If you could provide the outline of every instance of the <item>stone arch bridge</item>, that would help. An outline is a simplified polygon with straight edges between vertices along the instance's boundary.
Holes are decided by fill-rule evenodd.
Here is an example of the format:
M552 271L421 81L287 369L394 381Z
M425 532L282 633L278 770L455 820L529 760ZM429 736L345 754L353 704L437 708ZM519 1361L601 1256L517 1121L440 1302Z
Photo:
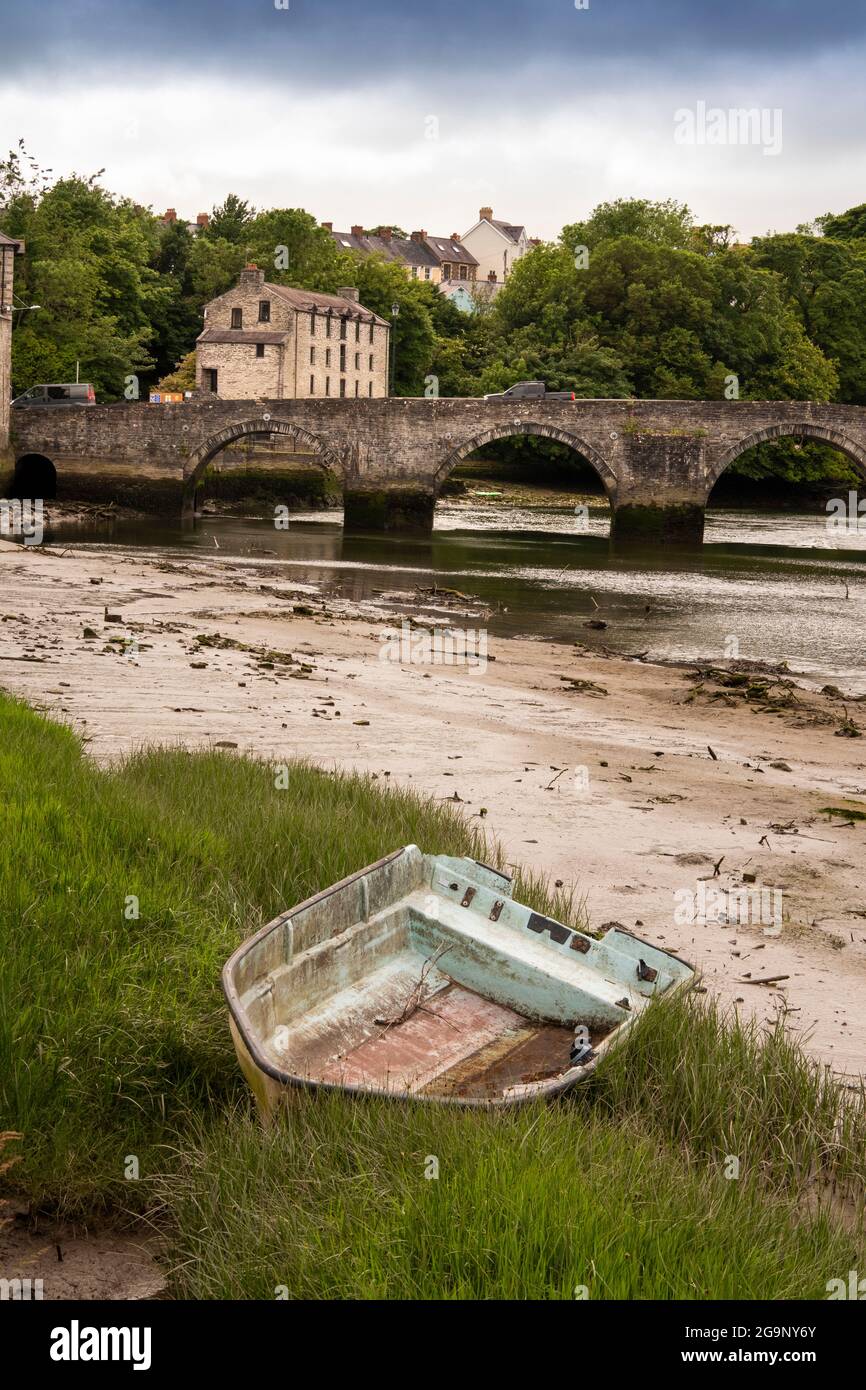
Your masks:
M739 455L757 443L784 436L825 441L846 454L866 480L866 408L805 402L707 402L611 399L490 401L473 398L389 398L369 400L192 401L173 405L134 403L82 408L34 408L12 411L10 454L0 458L0 496L9 496L17 468L54 466L59 496L113 498L162 514L191 513L200 476L222 449L238 441L288 436L315 463L336 475L344 494L346 527L355 530L430 530L438 492L457 463L483 444L518 434L542 435L571 447L597 471L612 508L614 538L647 537L700 541L707 498L720 475Z

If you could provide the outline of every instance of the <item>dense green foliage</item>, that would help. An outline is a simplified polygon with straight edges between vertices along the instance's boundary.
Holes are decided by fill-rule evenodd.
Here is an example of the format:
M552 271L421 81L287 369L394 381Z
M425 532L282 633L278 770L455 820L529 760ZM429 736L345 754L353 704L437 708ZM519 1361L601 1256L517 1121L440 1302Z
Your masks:
M397 264L344 252L310 213L300 209L256 209L232 193L212 213L207 228L196 234L182 220L166 226L152 212L102 189L97 176L50 179L20 148L0 165L0 231L26 239L27 249L17 268L17 293L23 308L15 316L13 382L16 393L39 380L69 379L77 366L105 400L121 399L129 376L139 377L141 392L176 369L194 347L205 302L228 289L247 260L261 265L271 281L331 292L346 284L358 285L363 303L390 320L395 303L396 394L478 395L524 379L543 379L551 389L573 389L578 396L720 399L734 391L741 397L866 403L866 204L798 229L738 244L731 226L699 226L684 204L633 199L601 204L588 219L565 226L557 242L541 244L519 262L499 295L473 315L462 314L429 283L410 281ZM794 479L793 456L775 451L770 467ZM825 474L830 451L819 449Z
M263 1132L233 1054L218 976L232 948L265 919L401 844L486 857L498 854L452 809L356 776L333 777L296 763L283 790L266 764L218 751L150 750L102 772L85 758L74 735L0 694L0 1115L2 1187L64 1215L148 1214L168 1237L173 1293L198 1297L311 1297L572 1297L580 1284L594 1297L822 1298L827 1279L862 1262L862 1232L839 1219L836 1201L846 1195L862 1210L864 1134L863 1098L844 1089L783 1036L724 1020L696 998L648 1009L632 1036L584 1089L562 1103L496 1114L298 1094L282 1120ZM570 901L523 876L515 892L542 911L569 918ZM727 1154L742 1155L743 1173L735 1183L723 1175ZM438 1180L424 1178L429 1154L440 1161ZM139 1159L138 1179L126 1176L131 1155ZM127 915L130 894L138 899L139 917Z

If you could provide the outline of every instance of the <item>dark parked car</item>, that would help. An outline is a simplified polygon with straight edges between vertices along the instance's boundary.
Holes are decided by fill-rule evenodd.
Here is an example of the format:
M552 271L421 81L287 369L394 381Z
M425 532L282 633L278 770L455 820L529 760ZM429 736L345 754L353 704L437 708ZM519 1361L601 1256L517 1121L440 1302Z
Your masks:
M484 400L508 400L536 398L575 400L575 393L571 391L548 391L543 382L520 382L500 393L489 393L484 396Z
M88 383L52 383L34 386L11 402L13 407L48 406L84 406L96 404L96 398L93 386Z

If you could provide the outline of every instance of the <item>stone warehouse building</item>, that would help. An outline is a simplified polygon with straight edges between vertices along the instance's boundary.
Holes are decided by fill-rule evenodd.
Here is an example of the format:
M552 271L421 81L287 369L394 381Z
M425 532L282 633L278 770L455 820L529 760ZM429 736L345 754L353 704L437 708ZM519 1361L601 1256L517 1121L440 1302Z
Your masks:
M0 455L6 450L9 442L9 427L11 388L11 357L14 256L24 252L24 243L10 238L0 232Z
M237 286L208 303L204 311L205 325L196 345L196 387L224 399L370 398L388 396L389 346L390 324L359 303L357 288L342 288L334 295L267 283L263 271L251 264L242 271Z

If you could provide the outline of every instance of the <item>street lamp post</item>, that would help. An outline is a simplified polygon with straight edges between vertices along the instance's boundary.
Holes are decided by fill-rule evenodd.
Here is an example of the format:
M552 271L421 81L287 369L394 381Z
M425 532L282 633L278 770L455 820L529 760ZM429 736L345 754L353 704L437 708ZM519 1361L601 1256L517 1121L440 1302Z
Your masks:
M391 310L390 379L390 387L389 394L394 395L396 372L396 322L399 316L400 310L400 305L396 301L392 303Z

